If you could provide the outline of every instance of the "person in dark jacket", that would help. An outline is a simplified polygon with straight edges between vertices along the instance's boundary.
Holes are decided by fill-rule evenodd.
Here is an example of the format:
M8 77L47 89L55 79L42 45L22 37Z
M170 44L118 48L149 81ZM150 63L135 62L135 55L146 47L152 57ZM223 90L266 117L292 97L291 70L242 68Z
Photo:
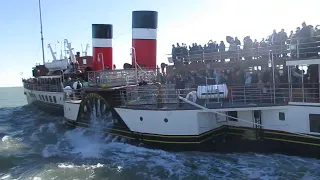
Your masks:
M182 79L181 75L177 75L176 79L175 80L175 88L177 92L177 95L180 96L185 97L184 91L185 87L185 83L183 77ZM182 107L182 100L179 99L178 106L178 107Z

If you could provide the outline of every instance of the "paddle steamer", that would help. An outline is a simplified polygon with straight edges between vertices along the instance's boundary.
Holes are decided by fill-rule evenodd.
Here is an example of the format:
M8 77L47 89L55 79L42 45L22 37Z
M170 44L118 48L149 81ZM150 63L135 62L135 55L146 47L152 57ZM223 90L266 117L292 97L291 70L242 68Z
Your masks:
M46 97L50 93L56 95L54 102L63 108L66 124L73 126L89 127L91 121L107 122L104 126L104 133L124 138L131 142L139 142L147 146L172 150L191 150L233 152L245 152L249 151L279 153L316 157L320 158L320 134L319 67L320 61L317 50L315 58L302 58L301 50L307 46L299 46L299 40L296 44L279 48L271 47L248 51L239 49L233 53L227 52L203 53L198 57L186 56L193 62L183 65L176 65L166 66L167 75L178 74L192 70L237 68L241 70L246 69L249 74L262 69L269 69L272 78L269 83L247 84L242 85L210 83L210 78L206 78L205 83L201 85L181 88L167 82L159 83L156 77L161 73L156 67L156 50L158 13L154 11L134 11L132 21L132 67L119 70L114 69L112 58L112 25L92 25L93 35L92 39L93 49L92 66L84 71L89 84L81 89L81 95L67 98L61 88L59 92L49 92L45 90L29 88L30 83L24 83L28 103L36 101L50 103ZM307 66L312 70L316 77L317 82L311 85L305 83L306 74L301 67ZM282 77L287 78L287 83L276 83L276 74L281 71ZM295 58L284 57L280 58L278 54L296 54ZM243 60L242 57L252 56L261 57L253 60ZM233 59L227 62L219 61L222 59ZM42 77L38 77L38 82L41 81Z

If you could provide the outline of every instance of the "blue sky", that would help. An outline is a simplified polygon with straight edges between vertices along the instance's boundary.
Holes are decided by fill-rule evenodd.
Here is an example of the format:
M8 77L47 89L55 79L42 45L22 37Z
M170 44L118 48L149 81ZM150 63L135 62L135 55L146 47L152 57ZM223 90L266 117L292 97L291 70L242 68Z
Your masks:
M81 44L91 44L91 24L97 23L114 24L114 39L113 43L114 55L113 60L117 67L122 67L123 63L127 62L131 63L130 57L131 37L131 16L133 10L154 10L159 12L158 39L158 52L157 63L167 62L166 54L171 53L171 45L177 42L189 44L193 42L206 43L211 39L218 41L225 40L226 35L238 36L241 40L245 36L249 35L254 39L260 40L270 34L274 28L279 31L282 27L288 32L300 25L305 20L307 24L320 25L320 21L317 16L320 3L315 0L306 0L302 3L284 0L270 0L266 1L252 0L226 0L220 1L212 0L108 0L42 0L43 24L46 61L51 60L52 58L47 47L48 42L52 44L53 48L57 47L57 51L60 51L60 45L55 43L60 40L68 39L77 51L81 51ZM32 67L37 63L42 63L39 19L38 0L2 0L0 8L0 48L1 56L0 86L21 86L21 77L30 77Z

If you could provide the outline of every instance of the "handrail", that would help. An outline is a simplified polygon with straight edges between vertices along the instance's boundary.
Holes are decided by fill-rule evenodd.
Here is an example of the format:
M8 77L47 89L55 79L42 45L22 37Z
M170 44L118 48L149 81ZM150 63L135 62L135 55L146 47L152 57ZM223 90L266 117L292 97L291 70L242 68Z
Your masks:
M135 68L136 72L136 78L138 84L138 73L137 66L138 68L136 58L136 52L134 47L131 47L131 51L132 49L133 53L130 53L134 55ZM133 58L133 57L132 56L132 58Z
M283 84L257 83L259 84L241 85L237 85L235 84L226 86L228 90L219 89L220 93L210 90L214 87L203 86L199 88L194 88L176 89L174 84L153 85L153 84L142 86L132 86L122 91L123 97L121 98L126 100L121 103L124 106L135 106L135 108L140 108L144 106L148 106L147 108L155 109L159 102L168 108L178 108L173 106L175 105L184 108L192 108L180 103L177 96L186 96L193 91L195 91L197 95L196 100L199 104L209 108L227 108L249 106L263 106L286 105L290 102L306 102L319 103L319 99L317 96L319 93L317 89L318 85L314 86L314 84L307 84L303 87L297 86L294 84ZM209 89L202 89L206 87ZM198 90L202 90L199 93Z
M144 73L146 73L137 62L136 59L136 51L134 47L131 47L131 48L133 51L134 52L130 54L134 54L135 69L136 69L137 81L137 83L139 79L138 75L138 71L137 67L138 68ZM153 72L152 72L155 77L156 77L156 74Z
M88 81L90 86L96 86L96 85L100 86L100 85L108 87L125 86L134 84L138 84L139 80L139 73L142 71L147 76L145 80L147 82L152 82L155 77L152 75L150 75L150 73L154 74L153 70L148 69L144 70L141 67L141 71L136 68L134 69L129 69L115 70L95 71L89 71L88 74Z
M24 82L23 84L24 88L28 89L29 90L43 91L50 92L62 92L63 90L61 84L60 85L58 84L42 84L32 83Z
M270 46L277 47L275 46L280 47L284 45L286 46L289 45L293 45L297 44L296 41L300 41L299 44L312 44L320 41L320 36L313 36L315 37L305 38L292 38L285 41L279 41L276 43L275 44L267 43L267 40L266 43L267 47L272 47ZM209 49L203 49L198 51L190 50L189 50L187 46L182 46L178 47L174 47L177 48L186 49L190 52L201 52L205 50L213 50L212 48L210 49L210 47L206 47ZM248 48L249 49L254 50L252 49L256 49L259 47L254 47L255 43L253 41L251 48ZM236 47L238 47L243 50L248 49L243 47L245 46L243 45L239 45ZM310 42L305 42L301 43L301 40L307 40ZM224 48L229 49L230 45L228 48L227 46ZM256 42L260 45L261 42ZM218 48L213 48L218 50L220 49ZM315 39L314 41L310 41L313 39ZM201 48L203 48L205 47L202 47L200 44ZM167 55L171 55L173 54L169 54ZM195 47L197 47L196 45ZM243 48L241 48L242 46ZM261 46L260 48L262 48ZM289 42L291 43L288 43ZM295 43L292 43L293 42ZM199 45L198 46L199 48Z
M318 48L320 44L320 37L317 37L317 40L307 42L301 41L303 42L298 41L293 43L286 44L281 43L275 44L270 44L265 47L263 47L241 48L244 45L238 47L236 51L231 51L226 48L225 50L221 51L218 49L202 49L197 51L191 50L186 49L186 47L180 47L181 51L173 55L171 54L173 60L181 60L180 64L181 63L187 64L195 62L202 62L219 60L223 61L226 59L238 59L236 60L247 59L253 57L259 58L264 56L268 57L270 49L276 54L282 55L286 54L290 54L290 57L285 57L287 56L281 57L286 59L291 58L304 58L300 55L308 54L317 53L319 52ZM185 48L185 51L181 50Z

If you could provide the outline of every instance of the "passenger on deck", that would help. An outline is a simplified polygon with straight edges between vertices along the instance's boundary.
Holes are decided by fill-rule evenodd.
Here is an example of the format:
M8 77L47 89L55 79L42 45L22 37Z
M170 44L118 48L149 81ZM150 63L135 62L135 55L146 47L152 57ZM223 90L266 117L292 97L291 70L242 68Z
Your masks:
M222 41L220 41L219 48L218 46L219 50L220 53L226 52L225 51L226 48L224 42ZM226 60L224 59L220 59L221 62L224 62Z
M246 86L250 86L252 81L252 75L248 72L246 72L245 77L245 84Z
M278 33L278 37L280 42L281 47L281 51L287 50L284 48L286 48L285 44L288 39L287 33L283 30L285 29L280 29L282 30ZM287 55L286 53L282 53L282 57L286 57Z
M214 74L215 80L215 84L220 84L221 80L221 75L220 70L215 70Z
M63 86L66 87L68 86L73 87L73 83L70 77L69 77L64 81Z
M174 44L172 46L172 59L175 65L176 61L176 48Z
M251 38L249 37L251 36L246 36L243 41L244 41L244 44L243 49L245 52L245 60L252 60L253 52L253 42Z
M140 82L137 84L140 86L147 85L147 83L141 75L140 78Z
M77 79L76 82L73 83L74 94L75 96L75 100L82 98L80 97L82 85L79 79Z
M270 39L271 45L276 45L276 44L278 41L278 35L276 31L277 30L273 30L273 32L271 36L270 35Z
M239 37L235 37L235 43L237 46L241 46L241 43L239 39L237 38Z
M303 57L308 57L308 54L310 54L310 52L308 52L308 50L310 46L310 44L308 44L310 41L311 35L311 31L309 25L308 27L304 21L302 24L302 28L299 33L299 36L298 37L300 42L299 44L299 48L300 56Z
M180 76L182 75L177 75L175 84L175 88L177 92L177 95L180 96L185 97L185 91L184 93L185 85L185 80ZM178 106L179 107L183 106L182 105L182 100L179 99Z
M238 48L236 44L233 39L231 39L229 45L229 51L228 49L229 53L229 56L231 57L233 58L231 58L230 59L230 61L234 61L236 59L234 58L233 57L237 56L236 55L237 49Z

